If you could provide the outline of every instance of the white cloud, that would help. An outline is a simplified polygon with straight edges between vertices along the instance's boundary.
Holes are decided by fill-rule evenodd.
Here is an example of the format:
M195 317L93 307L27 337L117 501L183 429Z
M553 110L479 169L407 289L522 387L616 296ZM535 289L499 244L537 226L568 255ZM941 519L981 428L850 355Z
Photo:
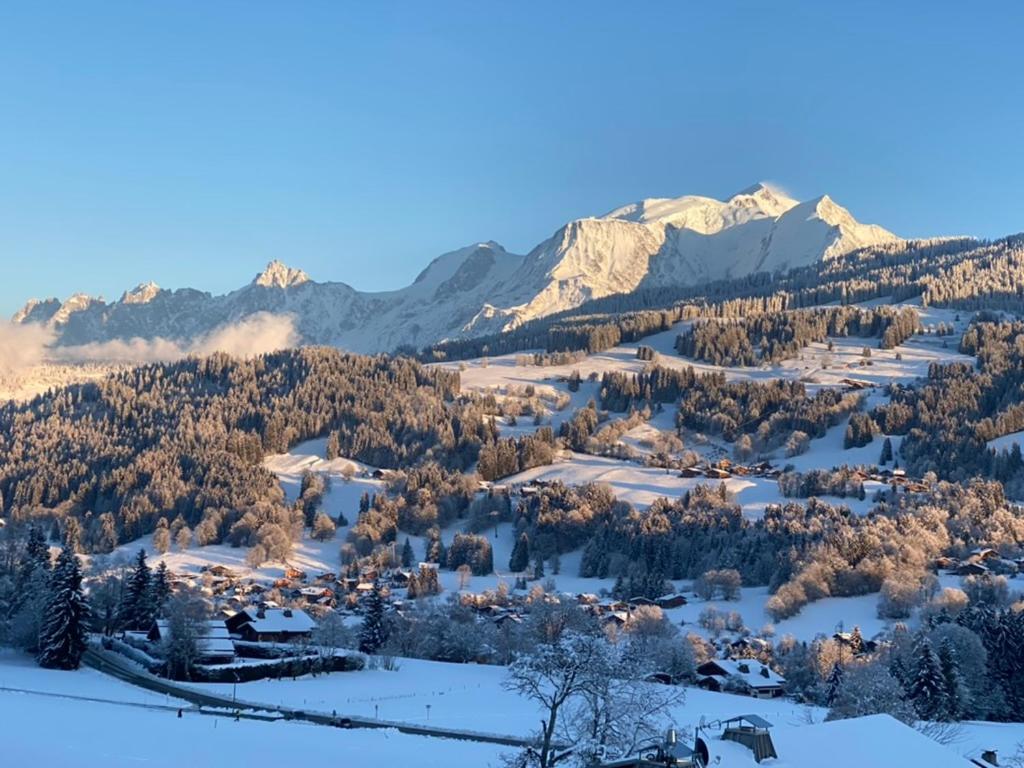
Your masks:
M259 312L234 323L224 325L189 343L184 343L163 338L116 340L72 346L54 346L55 335L51 330L37 324L18 325L11 323L0 324L0 374L15 374L40 363L143 363L172 361L189 355L206 356L218 350L237 357L249 357L298 345L301 341L293 316Z
M0 375L15 375L44 361L47 348L55 339L52 331L38 324L21 325L6 321L0 321Z

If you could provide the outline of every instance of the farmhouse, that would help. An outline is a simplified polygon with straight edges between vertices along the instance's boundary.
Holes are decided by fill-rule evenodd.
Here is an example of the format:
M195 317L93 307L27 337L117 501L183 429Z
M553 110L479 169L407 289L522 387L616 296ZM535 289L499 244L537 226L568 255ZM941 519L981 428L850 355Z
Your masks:
M772 698L780 696L784 693L785 679L760 662L746 659L738 660L713 659L697 667L698 685L709 690L718 691L736 688L747 691L753 696L759 698Z
M309 638L315 626L314 620L302 609L276 608L255 608L250 607L236 613L225 622L230 633L250 642L295 642Z

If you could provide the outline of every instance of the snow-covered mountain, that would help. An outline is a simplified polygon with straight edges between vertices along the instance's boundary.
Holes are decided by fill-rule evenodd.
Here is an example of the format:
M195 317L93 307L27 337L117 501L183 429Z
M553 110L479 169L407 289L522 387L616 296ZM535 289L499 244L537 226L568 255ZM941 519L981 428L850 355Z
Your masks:
M190 340L259 312L292 315L304 342L336 345L362 352L388 351L402 345L420 346L445 338L508 330L530 320L578 306L588 300L641 288L694 284L761 271L776 271L842 255L856 249L899 239L879 226L859 224L848 211L825 196L802 203L760 183L723 201L701 196L643 200L616 209L604 215L570 221L525 256L511 254L495 242L478 243L437 257L406 289L374 293L360 292L341 282L316 282L302 271L274 261L247 286L220 297L192 289L162 290L153 283L139 285L111 304L79 293L62 302L55 299L29 301L13 318L15 323L40 323L52 330L61 346L132 338Z

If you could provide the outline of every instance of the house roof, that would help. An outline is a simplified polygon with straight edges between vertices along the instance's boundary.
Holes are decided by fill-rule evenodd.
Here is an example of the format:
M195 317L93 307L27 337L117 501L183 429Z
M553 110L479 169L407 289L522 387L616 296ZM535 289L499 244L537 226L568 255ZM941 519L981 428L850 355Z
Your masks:
M315 626L315 621L304 611L300 609L288 609L266 608L261 618L256 609L248 608L244 612L249 619L242 624L250 626L256 633L275 633L286 632L297 633L310 632Z
M833 768L907 768L913 766L927 766L931 768L971 768L972 764L957 753L956 749L944 746L888 715L873 715L863 717L798 726L782 725L772 729L772 739L779 755L769 763L777 768L819 768L823 765ZM752 751L740 744L712 739L708 741L712 758L721 757L721 765L733 768L757 768Z
M726 676L733 676L743 679L752 689L780 687L785 684L785 679L765 665L755 660L749 659L736 660L722 659L714 659L702 665L697 671L705 677L721 676L717 673L711 671L701 672L700 669L710 669L710 665L716 666Z
M203 655L214 656L234 656L234 646L227 628L223 620L211 619L204 622L200 628L197 643L199 650ZM156 625L161 638L167 637L169 622L163 619L157 619Z

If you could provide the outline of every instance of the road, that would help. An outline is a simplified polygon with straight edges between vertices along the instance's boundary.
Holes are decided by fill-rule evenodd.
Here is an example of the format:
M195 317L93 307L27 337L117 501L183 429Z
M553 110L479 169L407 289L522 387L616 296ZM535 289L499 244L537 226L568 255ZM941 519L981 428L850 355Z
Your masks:
M485 743L516 747L533 746L533 740L510 736L419 725L404 722L303 710L278 705L245 701L202 691L187 685L155 676L141 670L118 653L91 646L83 658L85 664L103 673L108 674L130 684L186 701L194 705L203 713L203 707L215 710L222 716L226 711L248 719L278 719L301 720L320 725L342 728L394 729L406 734Z

